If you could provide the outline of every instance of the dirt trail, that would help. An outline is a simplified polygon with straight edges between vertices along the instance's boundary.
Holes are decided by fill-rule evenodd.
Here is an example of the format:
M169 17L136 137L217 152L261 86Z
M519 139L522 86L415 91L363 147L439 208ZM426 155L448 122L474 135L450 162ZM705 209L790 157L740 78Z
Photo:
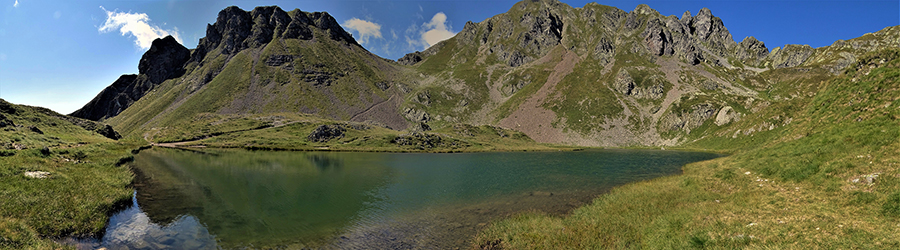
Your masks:
M561 129L552 127L552 123L556 121L557 117L554 112L541 106L555 89L558 83L567 75L572 72L574 67L581 59L574 52L566 51L561 60L555 67L553 72L549 76L546 83L533 95L523 103L507 117L501 120L499 126L514 129L523 132L536 141L543 143L567 143L568 135L563 133Z

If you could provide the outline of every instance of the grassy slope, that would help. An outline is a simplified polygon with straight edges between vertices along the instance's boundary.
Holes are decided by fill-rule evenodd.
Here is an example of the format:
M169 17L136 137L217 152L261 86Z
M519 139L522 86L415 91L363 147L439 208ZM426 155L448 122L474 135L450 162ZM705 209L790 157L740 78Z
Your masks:
M900 247L898 224L900 215L900 142L900 102L897 98L900 94L900 50L892 49L863 57L857 65L840 77L822 83L821 90L811 97L800 97L788 103L798 106L793 122L781 127L726 141L719 137L703 139L687 146L705 148L712 146L731 149L736 153L731 156L685 166L683 175L627 185L599 198L591 205L577 209L569 216L560 218L537 214L525 214L494 223L476 238L477 245L519 249L647 248L661 249L709 248L714 249L753 248L871 248L890 249ZM866 176L878 176L872 184L865 183Z
M146 131L191 122L193 118L205 113L224 113L257 114L291 112L317 112L321 115L341 119L348 119L353 115L342 109L331 108L335 104L360 107L378 97L385 99L389 98L391 89L383 92L374 85L378 82L390 82L404 79L395 67L358 47L347 46L331 40L322 31L314 30L316 39L309 41L290 39L276 39L261 48L243 50L234 55L221 54L220 48L208 54L201 67L194 66L188 74L179 78L168 80L139 100L119 115L107 121L125 136L139 136ZM309 70L331 75L332 83L328 86L314 86L305 80ZM282 66L269 66L265 63L270 55L295 55L295 60L289 64L294 68ZM208 83L203 83L202 78L220 70Z
M292 113L279 113L259 115L222 115L203 113L187 122L174 125L167 128L154 130L147 133L147 139L154 142L184 142L180 146L190 147L241 148L256 150L312 150L359 151L424 152L518 151L523 150L555 150L564 148L538 144L523 134L515 131L491 126L474 126L463 124L457 124L440 129L421 133L425 135L438 136L441 143L434 141L432 146L412 145L401 145L393 142L396 138L410 135L410 133L360 123L336 121L312 115ZM320 125L344 124L346 129L344 136L324 142L316 142L308 140L307 136Z
M19 249L41 249L62 247L45 238L72 235L95 235L102 232L110 214L120 202L130 200L132 190L129 186L132 176L128 168L119 165L131 159L130 149L137 147L135 143L117 142L72 124L48 113L52 111L40 108L10 104L0 99L0 113L17 125L0 128L0 186L0 229L0 248ZM45 171L51 173L48 179L32 179L24 176L25 171ZM49 155L40 152L45 146L50 149ZM43 134L32 131L29 126L37 127ZM16 146L24 149L16 150Z

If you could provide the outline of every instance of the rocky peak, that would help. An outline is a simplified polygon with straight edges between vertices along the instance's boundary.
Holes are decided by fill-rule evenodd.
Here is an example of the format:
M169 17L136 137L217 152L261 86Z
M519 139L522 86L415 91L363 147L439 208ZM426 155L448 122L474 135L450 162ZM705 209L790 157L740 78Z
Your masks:
M168 79L179 77L185 72L183 67L184 63L190 59L190 51L179 43L171 36L160 39L155 39L150 48L142 57L138 65L139 73L146 75L153 84L158 84Z
M256 7L250 13L235 6L230 6L219 12L216 22L207 26L207 32L206 37L202 38L191 59L198 62L202 60L208 52L221 48L224 54L234 54L244 49L261 47L276 38L309 40L313 39L312 27L323 31L329 35L329 39L359 46L352 36L343 29L334 18L326 12L315 12L311 13L295 10L290 14L275 6Z
M291 21L291 17L277 6L255 7L250 15L253 20L253 24L251 32L250 39L245 40L245 47L259 47L271 41L275 37L280 37Z
M653 16L659 15L658 11L652 9L649 5L645 4L640 4L632 11L635 13L642 15L655 15Z
M210 41L217 43L221 42L224 46L224 51L227 53L234 53L243 49L243 41L251 34L252 20L249 13L235 6L231 6L222 10L218 15L217 20L214 25L216 33L221 37L219 41Z
M743 41L738 44L739 50L737 51L735 56L740 60L750 62L753 64L759 64L760 61L765 59L768 55L769 51L763 42L757 40L755 37L749 36L744 39Z

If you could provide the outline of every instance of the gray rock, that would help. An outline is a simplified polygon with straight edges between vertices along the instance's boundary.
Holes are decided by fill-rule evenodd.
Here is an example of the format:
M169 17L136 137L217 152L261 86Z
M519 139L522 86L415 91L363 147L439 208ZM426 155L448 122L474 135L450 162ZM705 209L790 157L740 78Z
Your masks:
M429 92L427 91L421 91L423 92L419 92L416 96L416 102L420 103L427 106L431 104L431 96Z
M743 41L738 44L739 49L736 53L736 57L740 60L754 65L758 65L760 61L765 59L768 56L769 52L764 43L751 36L747 36Z
M404 117L411 121L415 123L426 123L431 120L430 119L430 115L427 113L425 111L411 108L406 108L403 113Z
M783 68L799 66L803 63L814 53L814 49L808 45L786 45L783 49L779 48L774 49L769 55L769 59L771 59L773 64L775 68Z
M633 91L635 88L635 83L627 71L623 69L620 69L616 76L613 88L620 93L627 95L632 95Z
M418 132L414 132L407 135L398 136L390 142L395 144L407 146L413 146L419 149L448 148L463 147L467 145L458 141L446 139L439 135L433 134L429 134Z
M383 81L379 81L375 83L375 86L379 89L383 91L389 89L391 85L387 82Z
M654 55L660 56L665 55L670 55L674 54L674 50L672 46L673 41L671 33L666 29L664 24L658 19L652 19L643 33L641 34L644 38L644 42L648 50Z
M398 63L404 65L413 65L423 60L422 55L422 53L418 51L411 53L405 55L397 60Z
M601 37L598 41L593 52L593 57L598 60L604 65L610 62L613 57L614 57L615 53L615 44L605 37Z
M346 131L345 127L339 124L332 125L321 125L316 128L307 136L307 140L311 142L326 142L338 138L343 138Z
M719 126L721 126L729 123L736 119L740 114L736 113L731 106L726 106L720 110L716 116L715 124Z
M289 63L293 62L294 58L294 56L290 55L272 55L264 62L269 66L280 66L286 64L284 63Z

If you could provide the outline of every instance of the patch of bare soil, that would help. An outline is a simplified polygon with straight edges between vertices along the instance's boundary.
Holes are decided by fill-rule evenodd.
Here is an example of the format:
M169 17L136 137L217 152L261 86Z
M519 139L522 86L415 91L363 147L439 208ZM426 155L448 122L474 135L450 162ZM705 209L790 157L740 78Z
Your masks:
M348 120L357 122L374 121L395 130L402 130L408 128L408 122L398 114L400 114L399 110L401 99L403 99L395 94L390 96L387 100L375 103L363 111L356 114Z
M561 128L554 128L551 124L557 120L555 112L542 107L546 100L554 91L558 83L567 75L572 72L574 67L581 60L574 52L566 51L561 61L557 64L544 85L533 95L519 106L507 117L501 120L499 126L517 130L522 132L538 142L545 143L574 144L569 139L570 136L563 132Z

